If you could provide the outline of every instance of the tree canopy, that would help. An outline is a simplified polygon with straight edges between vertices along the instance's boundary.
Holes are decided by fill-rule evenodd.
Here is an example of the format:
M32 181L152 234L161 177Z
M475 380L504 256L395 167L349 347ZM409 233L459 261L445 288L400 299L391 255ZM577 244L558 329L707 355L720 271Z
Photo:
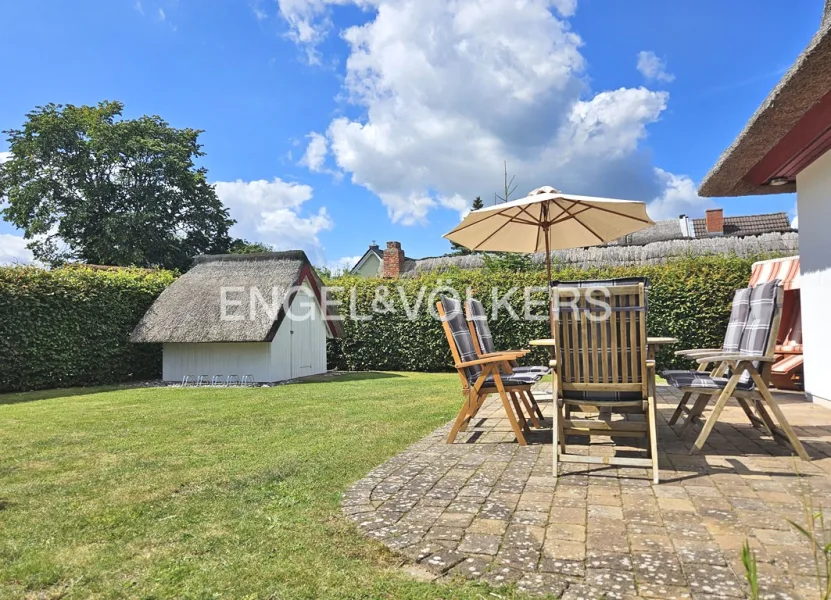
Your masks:
M22 128L5 131L12 157L0 167L0 204L5 219L22 229L36 258L50 264L74 261L108 265L187 269L193 256L203 253L222 253L230 249L229 227L234 223L207 179L207 169L196 166L194 160L204 155L198 140L201 130L174 128L157 116L123 119L123 103L104 101L93 107L51 104L30 111Z

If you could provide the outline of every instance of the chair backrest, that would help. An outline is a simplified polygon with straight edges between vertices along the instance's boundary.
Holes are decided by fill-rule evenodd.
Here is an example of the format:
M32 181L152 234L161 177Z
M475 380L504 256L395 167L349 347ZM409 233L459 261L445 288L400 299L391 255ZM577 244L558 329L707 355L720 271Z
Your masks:
M571 287L559 284L554 292L554 328L558 365L557 370L558 390L563 398L589 401L642 400L648 397L646 313L645 284L641 282L634 285Z
M725 352L738 352L750 309L750 299L753 288L743 288L736 291L734 297L729 321L722 348Z
M455 364L478 359L478 355L471 336L460 302L450 297L442 296L436 306L442 322L442 326L449 344ZM459 373L465 388L477 379L482 370L479 364L467 367L459 368Z
M738 353L744 356L759 356L774 357L776 340L781 318L783 299L783 292L778 279L757 285L752 289L748 316L742 335ZM764 363L763 378L768 379L770 363ZM751 377L746 371L741 378L741 383L749 382ZM761 363L755 361L754 365L758 370Z
M486 312L481 302L473 298L469 298L466 302L466 311L467 319L470 325L469 329L473 338L474 346L479 348L480 352L484 354L492 353L496 351L494 346L492 334L489 326Z

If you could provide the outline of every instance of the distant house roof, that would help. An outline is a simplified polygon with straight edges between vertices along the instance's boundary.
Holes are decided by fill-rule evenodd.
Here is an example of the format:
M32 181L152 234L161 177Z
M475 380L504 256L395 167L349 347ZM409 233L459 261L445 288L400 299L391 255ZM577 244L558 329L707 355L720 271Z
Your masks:
M372 244L364 254L358 261L354 267L350 269L350 273L357 273L360 268L366 261L370 256L376 256L383 264L383 252L378 245Z
M285 307L290 304L297 287L307 282L319 300L323 285L303 250L256 254L203 256L195 258L195 266L164 290L137 325L132 334L131 341L145 343L271 342L285 316ZM260 306L254 311L254 319L250 318L251 288L257 288L268 307ZM226 300L242 302L225 309L227 315L242 315L243 319L222 319L222 289L226 288ZM336 338L342 334L342 322L330 318L326 322L330 334ZM276 315L270 315L267 309L273 306L280 306ZM336 313L330 305L328 314L335 317Z
M827 127L831 102L831 0L826 0L824 16L819 30L793 65L750 119L743 130L702 181L698 192L703 196L735 196L794 192L796 188L792 175L809 164L831 140ZM782 176L790 182L783 185L768 185L771 178ZM816 135L824 129L824 135Z
M724 217L723 234L737 236L759 235L764 233L783 232L791 231L791 226L787 213L780 212L776 213ZM701 218L692 220L696 238L707 237L706 220Z

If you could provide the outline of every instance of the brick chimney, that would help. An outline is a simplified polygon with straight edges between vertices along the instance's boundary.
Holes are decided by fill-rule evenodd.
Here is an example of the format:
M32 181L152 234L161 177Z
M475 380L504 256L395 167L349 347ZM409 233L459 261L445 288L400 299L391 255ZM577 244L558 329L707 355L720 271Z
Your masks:
M710 209L706 211L705 221L707 234L710 236L719 236L724 234L724 224L723 209L719 208L720 209Z
M383 254L383 277L397 279L401 272L405 260L403 251L402 251L400 242L394 241L388 241Z

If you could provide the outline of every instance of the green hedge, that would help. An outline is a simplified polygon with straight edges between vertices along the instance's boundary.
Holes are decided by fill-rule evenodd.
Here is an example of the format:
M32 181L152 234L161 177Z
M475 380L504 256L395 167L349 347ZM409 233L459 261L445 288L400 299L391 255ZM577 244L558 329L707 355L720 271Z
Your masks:
M174 280L174 274L166 271L150 272L136 269L112 271L81 268L46 270L33 267L0 267L0 392L113 383L136 379L158 378L161 373L161 351L159 346L129 344L128 337L133 328L159 293Z
M333 286L342 286L348 290L331 295L343 302L342 312L349 309L351 293L359 314L369 314L377 285L389 286L391 300L397 311L384 315L375 315L368 321L345 320L345 337L330 343L329 354L330 367L352 370L442 371L452 369L451 355L440 324L427 309L429 293L439 285L449 285L463 296L468 286L490 314L492 305L491 288L497 288L501 297L512 287L545 286L545 273L538 271L518 273L456 270L396 281L342 277L329 283ZM658 368L688 368L690 364L673 357L675 349L719 347L723 339L735 290L747 286L753 260L731 256L708 256L683 259L664 264L650 266L555 270L552 278L562 280L603 279L618 277L645 276L650 279L648 320L648 334L652 336L671 336L679 339L679 345L662 349L658 357ZM535 321L513 321L503 309L497 320L490 323L496 347L502 349L527 347L530 339L550 337L548 322ZM400 285L410 306L414 306L420 290L426 288L415 321L408 320L403 312L404 304L396 287ZM525 359L525 364L546 364L546 349L537 349ZM509 302L518 313L524 301L521 290ZM545 291L531 296L544 300ZM544 305L536 311L545 315Z

